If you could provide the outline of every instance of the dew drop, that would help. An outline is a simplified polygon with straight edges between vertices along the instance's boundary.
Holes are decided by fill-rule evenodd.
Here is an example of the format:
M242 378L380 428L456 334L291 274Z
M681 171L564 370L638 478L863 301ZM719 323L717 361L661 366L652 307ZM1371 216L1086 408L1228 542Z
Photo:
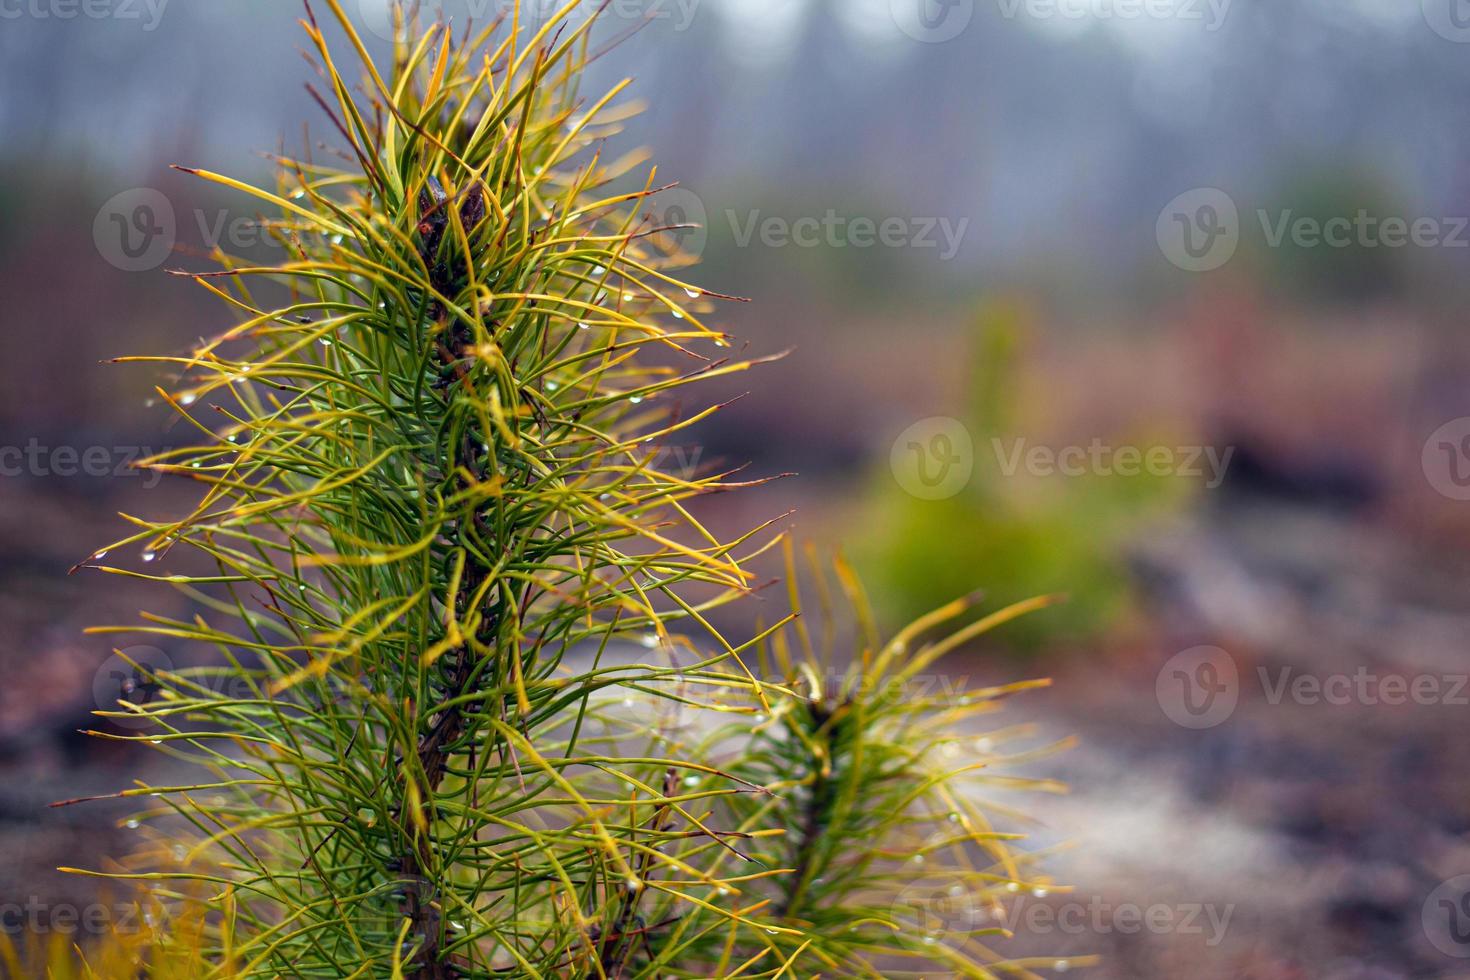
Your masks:
M642 396L635 396L630 397L629 401L633 404L640 404L644 400Z
M778 934L779 930L776 928L767 928L767 934Z
M929 945L935 944L936 940L934 936L930 935L925 935L923 939L924 944Z
M627 891L634 893L641 891L644 886L644 882L635 876L629 876L625 879L624 886Z
M140 822L136 819L130 819L125 822L125 827L130 830L135 830L139 828Z
M1055 972L1067 972L1070 968L1070 963L1066 960L1058 960L1054 965Z
M600 265L595 265L592 271L592 276L599 276L603 275L606 271L604 267Z
M578 322L578 328L585 331L590 329L587 323L583 322Z
M951 886L949 889L949 894L953 896L960 896L964 891L963 886L957 884Z
M1048 894L1048 889L1044 887L1038 887L1033 889L1032 896L1039 898L1045 898Z
M723 896L727 896L731 893L731 889L725 886L721 885L716 890L719 895Z
M915 864L922 864L925 862L925 858L923 854L914 854L911 861Z
M152 562L156 557L156 553L150 550L142 552L141 557L142 561L147 562Z
M673 318L683 320L684 318L684 313L676 309L672 311Z
M108 549L102 549L93 554L92 559L95 560L100 560L106 557L108 553Z
M651 649L656 648L659 644L659 637L657 633L651 632L644 635L641 639L642 645Z
M952 823L958 823L960 820L960 815L956 812L950 812L948 815L948 820Z
M189 392L181 395L178 400L180 404L187 406L193 404L196 400L197 397L195 393Z
M630 302L636 298L634 293L630 292L623 292L623 300L626 302Z
M686 288L685 293L691 298L697 298L701 296L702 292L696 289Z
M683 782L685 786L692 787L698 786L701 781L699 776L695 775L689 775L683 778Z
M329 338L323 337L318 340L319 344L324 347L331 347L333 343Z
M1014 893L1019 892L1020 888L1019 884L1015 882L1009 882L1006 887L1009 892Z

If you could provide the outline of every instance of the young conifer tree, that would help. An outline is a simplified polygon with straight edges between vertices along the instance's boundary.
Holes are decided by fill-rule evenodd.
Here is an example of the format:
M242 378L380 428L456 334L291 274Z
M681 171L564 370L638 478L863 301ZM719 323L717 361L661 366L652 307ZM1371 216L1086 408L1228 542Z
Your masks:
M134 967L185 962L207 977L700 977L1018 975L1081 961L1007 959L985 943L1004 930L984 915L1012 891L1047 886L992 822L974 769L1004 761L967 723L1017 687L947 695L917 684L950 648L1041 603L991 613L947 640L923 642L929 630L967 611L959 601L881 643L854 578L839 562L838 578L859 622L847 656L834 654L836 628L815 644L797 614L796 568L789 568L793 612L749 640L726 640L708 614L754 589L748 561L782 540L769 526L723 541L694 519L688 501L748 483L663 469L661 449L716 409L677 413L671 396L697 381L747 369L705 319L724 297L671 276L684 259L649 215L660 188L655 174L622 191L638 158L604 159L626 82L590 97L580 91L582 66L599 52L578 1L533 24L518 12L465 31L402 17L390 64L377 65L337 0L325 0L358 65L350 70L310 8L303 23L320 77L311 90L330 122L340 159L282 158L275 189L255 188L213 171L187 171L265 202L286 259L260 267L218 252L219 271L188 274L232 309L236 324L182 356L138 357L171 377L159 394L199 439L148 464L203 486L197 506L170 520L131 519L136 531L84 563L90 568L170 583L192 599L194 615L102 630L213 652L202 667L139 671L141 691L100 713L147 728L123 735L199 767L194 783L129 789L155 842L108 875L145 882L158 916ZM825 575L815 574L826 624L836 621ZM142 554L133 569L104 564L105 555ZM942 914L962 892L970 916ZM949 898L914 892L924 875Z

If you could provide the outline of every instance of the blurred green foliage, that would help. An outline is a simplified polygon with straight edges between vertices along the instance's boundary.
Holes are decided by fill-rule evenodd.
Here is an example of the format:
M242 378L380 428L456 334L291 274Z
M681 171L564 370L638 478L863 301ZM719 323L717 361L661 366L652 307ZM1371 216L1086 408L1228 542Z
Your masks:
M936 607L947 597L979 589L989 602L1007 604L1040 594L1065 593L1069 599L1046 617L1028 617L1006 633L1008 648L1024 653L1103 632L1131 608L1132 593L1125 565L1125 542L1146 523L1176 511L1192 491L1191 481L1171 476L1099 474L1040 477L1003 474L993 439L1006 444L1037 429L1026 417L1018 392L1034 370L1025 363L1028 311L1015 303L988 302L977 316L978 341L964 422L973 437L976 464L970 482L959 495L935 502L906 494L885 468L875 476L867 509L868 534L855 555L887 614L903 622Z
M1417 215L1391 194L1383 180L1331 163L1302 170L1281 182L1267 211L1241 209L1246 239L1264 250L1266 277L1276 292L1288 300L1317 304L1354 304L1402 295L1411 281L1412 263L1424 248L1389 244L1393 236L1384 237L1383 222L1391 218L1411 225ZM1438 225L1447 235L1453 232L1447 225Z

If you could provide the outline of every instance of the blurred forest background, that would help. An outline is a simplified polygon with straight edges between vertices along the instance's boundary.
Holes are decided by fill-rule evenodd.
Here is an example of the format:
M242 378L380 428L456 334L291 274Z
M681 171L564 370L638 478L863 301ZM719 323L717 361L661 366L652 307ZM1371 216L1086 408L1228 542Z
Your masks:
M1057 685L1016 704L1009 721L1035 718L1037 743L1078 733L1081 746L1038 765L1074 785L1069 796L1014 801L1040 818L1042 840L1072 845L1054 863L1072 890L1029 900L1098 909L1082 931L1021 924L1012 949L1106 955L1098 977L1460 977L1470 944L1448 945L1433 919L1436 888L1470 869L1470 779L1458 754L1470 708L1448 695L1428 705L1273 697L1264 676L1455 678L1470 670L1470 421L1470 353L1464 317L1470 261L1470 28L1451 0L1163 0L1152 4L970 0L825 0L616 0L605 35L630 34L596 63L589 93L630 74L648 111L630 120L616 152L647 146L663 180L681 182L664 217L703 219L685 245L705 259L694 281L756 301L724 308L724 325L759 354L794 347L785 359L707 394L751 394L699 429L688 463L749 462L752 475L801 475L704 504L703 517L734 528L793 509L798 533L852 556L891 625L977 587L993 602L1060 591L1072 601L945 663L951 683L977 685L1050 674ZM304 90L294 3L100 0L84 12L63 0L0 1L0 448L0 902L87 902L90 884L52 873L57 864L93 866L130 846L115 807L44 808L52 800L121 789L146 754L75 734L93 725L94 676L111 649L83 625L129 621L140 607L186 615L183 598L65 571L121 530L117 515L183 508L196 489L124 470L135 446L158 450L190 438L153 407L150 369L103 363L119 354L175 351L227 324L228 311L165 268L205 269L210 246L270 259L250 203L166 168L179 163L264 180L271 150L337 140ZM1235 711L1205 728L1175 724L1163 681L1176 653L1218 646L1239 670ZM1173 462L1132 476L1093 461L1076 476L1043 465L1068 446L1168 451ZM160 196L173 216L164 255L133 254L120 237L153 229ZM912 442L918 466L956 462L969 476L941 495L903 461ZM495 0L449 0L455 24L496 13ZM1172 926L1127 928L1127 908L1172 910ZM350 0L370 35L386 22L380 0ZM1387 245L1388 218L1427 222L1410 241ZM1340 246L1310 236L1334 218L1355 222ZM856 218L895 228L893 243L864 243ZM1221 929L1183 917L1194 906L1229 919Z

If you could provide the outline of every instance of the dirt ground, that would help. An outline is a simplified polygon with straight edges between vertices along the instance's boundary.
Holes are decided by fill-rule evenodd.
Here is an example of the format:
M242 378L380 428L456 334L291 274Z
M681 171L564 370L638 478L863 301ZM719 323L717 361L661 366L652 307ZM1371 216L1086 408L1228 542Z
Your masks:
M1034 832L1058 885L1043 896L1020 896L1007 911L1017 935L999 949L1055 958L1100 953L1104 965L1075 974L1111 978L1422 978L1470 976L1470 959L1446 954L1432 921L1441 884L1470 870L1470 773L1461 763L1470 691L1452 690L1470 620L1470 569L1448 557L1436 564L1384 523L1238 499L1200 511L1134 541L1129 558L1141 599L1139 620L1121 637L1037 662L984 659L963 664L972 679L995 680L1050 674L1055 686L1015 701L1008 720L1034 720L1042 741L1077 734L1079 747L1027 768L1069 782L1070 794L1011 801L1040 818ZM91 678L107 647L80 634L85 622L129 619L138 607L170 602L166 594L125 582L87 583L58 574L79 557L45 542L107 537L101 508L33 497L0 507L6 553L32 555L31 565L5 568L0 596L6 683L0 689L4 735L0 757L0 902L50 905L96 901L90 881L56 873L57 865L99 866L134 843L123 806L106 802L52 809L55 800L120 789L128 779L164 776L146 752L77 735L89 726ZM1226 652L1237 674L1235 707L1205 727L1187 728L1171 720L1167 683L1171 656L1204 645ZM1301 696L1298 677L1445 678L1434 703L1389 704L1386 697ZM95 535L74 526L79 512L98 522Z

